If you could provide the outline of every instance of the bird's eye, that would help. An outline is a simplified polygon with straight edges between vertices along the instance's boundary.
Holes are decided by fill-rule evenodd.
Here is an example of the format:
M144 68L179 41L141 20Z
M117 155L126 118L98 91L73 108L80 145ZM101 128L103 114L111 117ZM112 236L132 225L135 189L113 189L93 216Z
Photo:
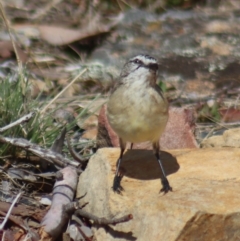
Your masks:
M136 64L142 64L142 61L138 60L140 59L135 59L134 62Z

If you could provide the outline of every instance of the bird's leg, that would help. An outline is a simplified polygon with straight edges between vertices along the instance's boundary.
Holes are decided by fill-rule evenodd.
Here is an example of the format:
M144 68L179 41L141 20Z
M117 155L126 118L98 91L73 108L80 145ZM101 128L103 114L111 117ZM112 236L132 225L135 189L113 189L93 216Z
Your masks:
M131 143L130 148L131 151L133 147L133 143Z
M121 180L123 176L119 169L120 169L120 166L124 151L126 146L126 142L125 142L120 138L119 137L120 149L120 155L117 161L116 165L116 169L115 176L113 182L113 187L112 187L114 192L121 193L121 192L123 189L120 184Z
M153 143L153 147L154 153L157 159L161 169L162 173L162 179L161 177L162 186L163 186L161 190L159 191L166 193L169 191L172 191L172 188L169 183L163 167L162 163L160 159L159 151L160 151L159 143L158 141Z

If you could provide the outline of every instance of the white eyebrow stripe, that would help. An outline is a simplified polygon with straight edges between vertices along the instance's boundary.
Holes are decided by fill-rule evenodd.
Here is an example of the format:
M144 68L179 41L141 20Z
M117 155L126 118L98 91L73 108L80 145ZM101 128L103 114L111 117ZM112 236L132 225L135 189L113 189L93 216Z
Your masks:
M144 64L148 65L149 64L156 64L157 63L156 59L153 58L149 56L141 55L137 55L139 56L136 56L130 60L140 59L138 60L142 61Z

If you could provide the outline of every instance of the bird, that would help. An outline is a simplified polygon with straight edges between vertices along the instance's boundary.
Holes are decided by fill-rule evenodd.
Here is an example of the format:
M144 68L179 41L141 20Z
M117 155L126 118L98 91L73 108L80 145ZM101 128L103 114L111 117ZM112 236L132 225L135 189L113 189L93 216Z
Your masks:
M140 54L128 60L123 67L117 83L110 96L107 103L106 113L109 124L118 136L120 147L120 155L116 164L116 170L113 182L113 192L121 193L123 189L120 183L122 178L120 167L124 152L126 148L126 143L129 142L133 145L133 143L138 143L146 141L150 141L152 144L153 150L160 167L162 174L161 180L162 188L160 191L166 193L173 190L168 180L160 158L160 150L159 139L165 128L168 120L168 101L165 99L161 89L156 82L159 66L157 60L149 55L145 54Z

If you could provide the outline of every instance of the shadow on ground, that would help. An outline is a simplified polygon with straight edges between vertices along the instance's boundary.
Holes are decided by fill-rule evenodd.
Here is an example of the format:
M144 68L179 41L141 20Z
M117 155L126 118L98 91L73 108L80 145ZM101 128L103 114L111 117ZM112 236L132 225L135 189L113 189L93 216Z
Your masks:
M145 180L149 180L156 179L160 178L162 174L161 171L159 164L152 150L128 150L124 155L121 164L121 168L124 172L124 176L126 176L137 179ZM169 175L178 171L180 167L178 163L176 158L169 153L164 151L161 151L160 156L166 175Z

